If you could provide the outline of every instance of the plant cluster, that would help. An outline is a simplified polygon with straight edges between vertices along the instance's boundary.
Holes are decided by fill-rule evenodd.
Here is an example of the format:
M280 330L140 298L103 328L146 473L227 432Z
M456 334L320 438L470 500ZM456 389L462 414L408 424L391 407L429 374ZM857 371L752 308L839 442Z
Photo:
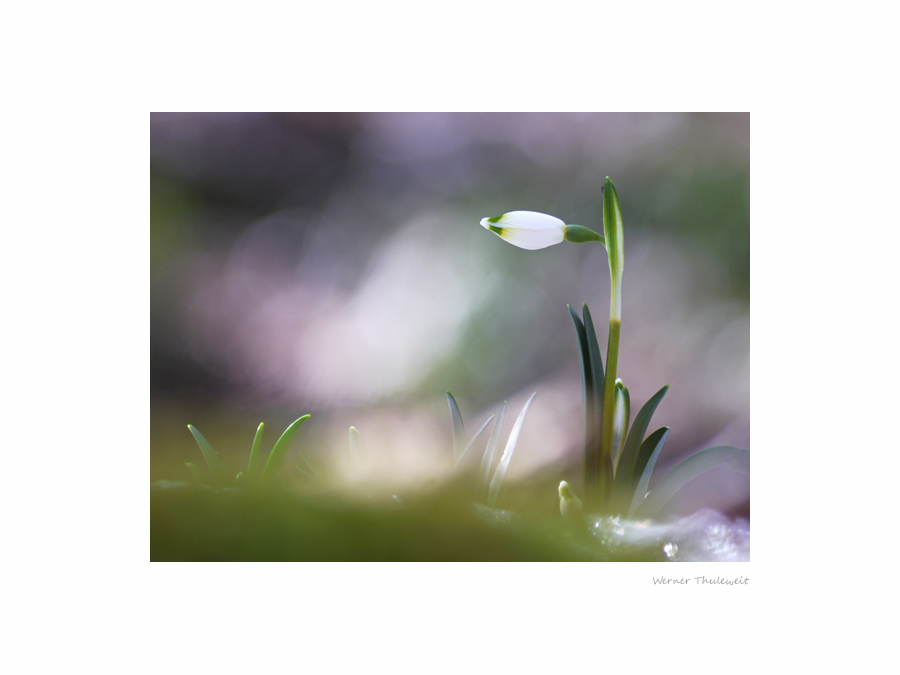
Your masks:
M624 228L617 192L608 176L603 187L603 236L585 226L569 224L551 215L527 211L513 211L500 216L482 219L481 225L505 240L521 248L537 250L566 241L577 243L598 242L606 248L610 278L610 311L605 372L598 339L588 306L584 304L581 318L569 305L569 312L575 327L581 362L583 425L583 501L576 496L565 480L560 486L560 509L564 516L580 506L589 511L642 519L654 517L670 498L692 479L721 464L728 464L732 469L749 473L749 451L731 446L716 446L696 453L678 464L648 491L651 475L670 429L662 427L646 435L652 416L668 389L668 384L655 393L631 420L629 389L617 375L622 312L622 285L624 269Z

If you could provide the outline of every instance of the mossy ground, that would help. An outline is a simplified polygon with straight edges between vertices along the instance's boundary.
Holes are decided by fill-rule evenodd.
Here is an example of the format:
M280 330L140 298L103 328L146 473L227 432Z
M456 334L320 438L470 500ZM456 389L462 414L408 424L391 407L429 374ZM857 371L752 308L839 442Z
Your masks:
M299 493L287 489L249 490L219 490L182 483L156 483L151 488L151 561L655 561L664 559L658 549L607 549L588 534L588 528L573 527L559 519L535 519L505 511L494 511L478 506L451 487L403 498L387 495L360 500L334 493L314 495Z

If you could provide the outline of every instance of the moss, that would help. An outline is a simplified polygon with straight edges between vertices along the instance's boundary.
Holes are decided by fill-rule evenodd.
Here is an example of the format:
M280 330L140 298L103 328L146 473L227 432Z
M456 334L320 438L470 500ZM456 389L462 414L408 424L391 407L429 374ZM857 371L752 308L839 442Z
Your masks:
M530 523L508 512L489 510L462 499L453 490L440 490L400 502L394 495L361 503L333 495L316 497L279 490L260 492L237 490L216 490L184 484L160 483L151 488L151 561L557 561L662 560L659 552L651 549L605 550L585 533L579 534L560 520Z

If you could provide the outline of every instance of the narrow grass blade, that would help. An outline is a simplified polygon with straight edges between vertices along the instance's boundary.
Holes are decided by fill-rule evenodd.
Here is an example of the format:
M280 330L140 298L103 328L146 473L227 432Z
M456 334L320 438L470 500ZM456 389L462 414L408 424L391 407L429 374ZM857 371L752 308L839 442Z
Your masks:
M264 423L260 423L256 432L252 446L248 465L247 476L248 480L252 480L255 476L257 470L258 460L264 427Z
M277 471L281 464L287 451L289 445L296 433L305 421L310 418L310 415L305 415L292 423L283 433L275 445L268 458L262 471L262 479L271 479Z
M637 486L631 498L631 502L628 511L628 517L632 517L640 504L645 499L650 478L661 450L669 432L669 427L661 427L648 436L641 445L635 470L635 474L640 476ZM624 501L627 501L628 494L624 494Z
M314 478L317 480L321 480L321 476L318 473L313 466L301 452L297 452L300 458L306 465L312 473Z
M294 469L296 470L309 480L313 481L315 480L314 476L301 466L299 465L294 465Z
M216 454L202 434L192 425L188 424L187 427L192 434L196 441L212 474L214 480L220 482L224 477L224 470Z
M460 455L456 465L459 466L461 465L470 448L481 434L487 427L494 418L492 414L483 424L467 444Z
M506 412L507 402L504 401L497 415L497 420L488 441L482 460L476 485L476 501L481 501L486 499L488 490L488 483L497 447L498 447Z
M590 346L586 328L571 306L567 306L575 327L581 359L583 427L583 484L584 502L587 508L592 510L598 507L602 486L603 467L601 462L599 424L600 397L599 390L595 387ZM585 316L590 317L589 310Z
M487 501L488 507L493 508L496 504L497 498L505 476L508 466L513 455L524 420L527 411L536 394L535 391L528 400L516 421L510 435L505 449L490 484Z
M360 443L360 435L358 431L355 427L351 426L349 429L349 440L350 454L353 462L358 466L361 460L359 447Z
M738 471L749 473L749 450L728 446L716 446L699 452L687 458L677 465L658 483L654 487L636 510L635 517L641 519L654 517L665 504L683 487L694 478L722 464L727 464Z
M463 420L458 406L455 399L449 391L446 392L450 411L452 427L453 449L453 455L454 467L458 462L465 445L465 434Z
M632 426L629 432L619 461L617 465L615 480L616 492L620 497L624 495L630 498L633 489L641 474L635 471L638 456L644 436L654 413L656 409L668 390L668 385L664 385L656 394L648 400L636 415Z

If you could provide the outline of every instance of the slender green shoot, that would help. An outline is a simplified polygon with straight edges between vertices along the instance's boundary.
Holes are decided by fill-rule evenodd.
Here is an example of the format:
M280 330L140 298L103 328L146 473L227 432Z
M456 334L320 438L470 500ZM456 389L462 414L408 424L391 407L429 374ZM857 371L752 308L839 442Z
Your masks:
M461 413L455 399L448 390L446 394L450 410L452 427L453 455L454 466L457 465L466 443L464 426Z
M294 469L298 471L302 475L310 481L315 481L316 477L305 468L298 464L294 465Z
M264 423L260 423L258 427L252 444L247 473L248 480L253 480L256 476L258 462L260 451L262 436L264 428Z
M487 499L487 506L491 508L495 507L500 490L509 464L513 455L527 411L537 392L534 392L528 400L516 421L510 435L505 449L490 484Z
M603 191L603 226L610 276L610 325L607 350L607 367L604 386L603 401L603 413L601 443L601 455L605 461L612 462L613 427L615 412L615 382L617 375L619 343L621 326L621 317L622 283L624 267L624 238L622 217L615 187L609 177L606 178Z
M494 418L496 416L491 415L482 425L479 429L468 442L457 460L456 465L459 466L463 464L464 459L467 455L468 451Z
M508 402L504 401L497 415L497 420L488 441L479 470L476 485L476 501L480 502L487 499L491 468L492 470L495 455L498 447Z
M311 417L307 414L296 420L285 430L275 445L268 458L262 471L262 480L268 480L272 479L283 461L289 445L295 435L304 422Z
M315 480L321 481L321 476L315 468L303 454L302 452L298 452L299 458L305 463L308 468L312 473Z
M209 468L215 482L220 483L224 481L224 469L215 452L202 434L192 425L188 424L187 426L198 445Z

